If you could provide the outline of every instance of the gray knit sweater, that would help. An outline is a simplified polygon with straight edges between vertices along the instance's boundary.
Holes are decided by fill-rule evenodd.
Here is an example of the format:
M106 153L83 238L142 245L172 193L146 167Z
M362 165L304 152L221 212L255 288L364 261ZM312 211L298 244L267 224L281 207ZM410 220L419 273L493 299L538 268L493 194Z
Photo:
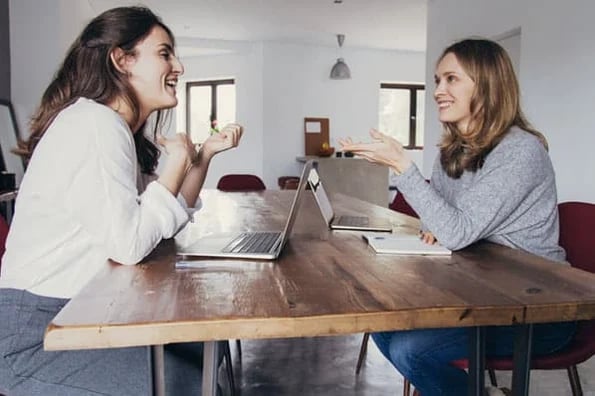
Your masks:
M558 244L559 230L554 170L547 152L541 142L534 136L516 127L511 129L503 139L488 155L482 168L475 172L465 171L459 179L450 178L442 169L439 159L434 165L430 186L425 182L417 167L413 165L395 180L398 189L418 214L425 228L431 232L441 244L453 250L461 249L479 240L485 239L495 243L524 250L534 254L562 262L565 258L565 252Z

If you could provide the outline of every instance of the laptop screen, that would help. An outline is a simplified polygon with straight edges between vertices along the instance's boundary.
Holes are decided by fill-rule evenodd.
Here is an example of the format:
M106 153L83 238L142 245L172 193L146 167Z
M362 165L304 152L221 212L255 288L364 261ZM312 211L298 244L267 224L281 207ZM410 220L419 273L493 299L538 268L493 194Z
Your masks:
M281 248L289 238L293 228L293 225L296 219L302 195L308 180L308 176L311 169L313 165L313 161L311 160L304 165L298 186L296 191L285 227L283 231L283 239L281 243Z
M312 168L309 174L308 181L314 195L316 201L319 207L323 217L327 224L331 223L334 217L334 212L327 194L317 171L315 168Z

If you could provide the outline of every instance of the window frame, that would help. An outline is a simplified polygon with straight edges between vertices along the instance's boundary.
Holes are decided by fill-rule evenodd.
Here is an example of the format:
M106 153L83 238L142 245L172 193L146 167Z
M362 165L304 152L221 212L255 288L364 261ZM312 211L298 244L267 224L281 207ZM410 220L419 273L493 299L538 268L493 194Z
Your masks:
M417 120L417 91L421 90L425 91L425 84L405 83L380 83L380 89L400 89L409 90L410 98L409 127L409 143L403 147L406 149L417 150L422 150L424 147L416 144Z
M217 87L221 85L235 85L235 78L230 78L228 79L207 80L197 81L188 81L186 84L186 129L187 133L190 133L191 121L191 114L192 98L190 91L192 87L201 86L211 86L211 108L210 121L217 120Z

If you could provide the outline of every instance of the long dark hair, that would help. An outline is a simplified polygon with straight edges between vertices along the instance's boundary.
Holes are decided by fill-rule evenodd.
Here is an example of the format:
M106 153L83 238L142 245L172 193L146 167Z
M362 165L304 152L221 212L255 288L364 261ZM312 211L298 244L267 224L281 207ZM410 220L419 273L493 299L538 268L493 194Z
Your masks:
M454 54L460 64L476 85L470 104L471 118L466 131L460 131L454 123L443 123L444 132L440 146L440 158L442 167L449 176L459 178L465 170L476 171L481 168L486 157L497 144L501 141L512 126L516 126L538 137L547 149L547 142L544 136L530 125L523 113L520 104L520 94L519 85L509 56L501 46L493 41L482 39L465 39L446 48L439 59L438 63L449 53Z
M135 46L147 36L155 26L159 26L165 30L174 44L174 38L169 28L149 8L139 7L121 7L108 10L93 19L85 28L71 46L61 66L43 95L41 102L31 121L31 134L28 140L19 142L16 152L30 159L37 144L59 112L76 101L80 97L88 98L105 105L118 98L127 102L133 112L133 126L139 121L139 100L128 80L127 75L117 70L110 58L110 54L117 48L122 49L125 54L134 55ZM151 173L155 170L160 152L158 148L144 135L145 123L134 136L137 157L142 172ZM158 110L153 134L162 126L163 112Z

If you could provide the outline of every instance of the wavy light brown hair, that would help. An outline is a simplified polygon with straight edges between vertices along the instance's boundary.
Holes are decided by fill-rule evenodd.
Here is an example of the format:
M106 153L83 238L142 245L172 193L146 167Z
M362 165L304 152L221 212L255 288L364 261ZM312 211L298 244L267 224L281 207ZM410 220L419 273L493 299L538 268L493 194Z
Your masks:
M88 98L105 105L119 97L129 104L133 111L133 125L137 124L139 117L139 101L125 73L119 72L110 59L110 54L118 47L126 54L135 56L135 46L149 35L154 26L163 27L174 44L173 34L150 9L142 7L118 7L106 11L93 19L85 28L71 46L61 66L43 95L41 102L30 123L31 134L28 140L19 142L15 152L29 159L33 153L36 146L58 113L81 97ZM151 173L155 170L160 152L158 148L143 134L145 123L134 136L138 161L142 172ZM162 127L163 112L158 110L153 134Z
M544 136L532 127L525 117L520 106L520 88L510 58L504 49L498 44L492 41L483 39L465 39L446 48L438 60L437 65L448 54L452 53L475 84L470 106L471 118L466 131L459 130L455 123L443 122L443 136L439 145L441 165L450 177L459 178L464 171L476 171L482 167L486 157L508 132L512 126L516 126L538 137L547 149L547 142Z

